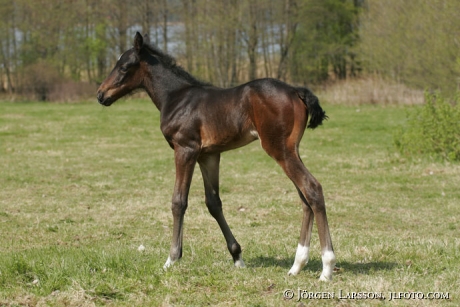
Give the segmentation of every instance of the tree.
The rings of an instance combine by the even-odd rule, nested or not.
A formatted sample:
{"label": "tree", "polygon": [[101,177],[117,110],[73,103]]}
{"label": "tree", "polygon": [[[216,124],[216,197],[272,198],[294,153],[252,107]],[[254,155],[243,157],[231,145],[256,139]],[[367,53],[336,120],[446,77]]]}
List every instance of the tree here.
{"label": "tree", "polygon": [[17,42],[15,33],[16,25],[16,13],[14,7],[14,2],[11,0],[0,0],[0,15],[3,16],[0,20],[0,51],[1,75],[0,79],[1,83],[1,90],[10,93],[14,92],[14,84],[16,80],[16,75],[14,72],[14,68],[17,63]]}
{"label": "tree", "polygon": [[279,3],[283,6],[279,8],[278,12],[280,12],[280,17],[278,20],[278,35],[279,39],[278,41],[280,53],[277,75],[275,76],[279,79],[285,80],[287,71],[288,63],[288,55],[291,50],[291,47],[294,40],[298,24],[299,24],[298,5],[297,1],[293,0],[285,0]]}
{"label": "tree", "polygon": [[291,72],[293,80],[300,82],[316,83],[325,81],[332,76],[335,79],[344,79],[351,75],[355,75],[357,68],[356,55],[354,49],[358,42],[357,27],[358,29],[358,17],[362,3],[358,1],[342,0],[310,0],[302,2],[303,4],[299,9],[301,15],[298,33],[294,42],[294,46],[292,50]]}
{"label": "tree", "polygon": [[257,69],[258,49],[260,37],[260,32],[264,31],[263,30],[263,19],[264,9],[262,6],[262,1],[258,0],[254,0],[245,3],[242,9],[242,20],[247,20],[247,23],[243,22],[240,23],[240,33],[243,40],[246,46],[247,55],[249,60],[248,75],[249,80],[253,80],[257,78]]}
{"label": "tree", "polygon": [[432,90],[440,90],[450,95],[458,90],[460,71],[459,61],[460,57],[460,42],[456,38],[460,32],[460,20],[457,16],[460,9],[460,2],[455,0],[431,1],[427,0],[413,1],[403,1],[391,0],[383,2],[374,0],[368,0],[368,9],[362,17],[362,25],[360,29],[360,34],[362,42],[359,49],[368,71],[372,73],[376,72],[396,81],[420,88],[424,88]]}

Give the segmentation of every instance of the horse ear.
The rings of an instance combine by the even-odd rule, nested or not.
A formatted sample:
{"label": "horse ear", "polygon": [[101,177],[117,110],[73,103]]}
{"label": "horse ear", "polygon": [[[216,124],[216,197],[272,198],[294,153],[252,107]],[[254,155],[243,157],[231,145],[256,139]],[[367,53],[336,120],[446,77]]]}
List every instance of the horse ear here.
{"label": "horse ear", "polygon": [[137,31],[134,40],[134,47],[136,51],[140,51],[140,50],[143,46],[144,45],[144,41],[142,35],[138,32]]}
{"label": "horse ear", "polygon": [[144,43],[146,44],[150,44],[151,42],[150,43],[150,38],[147,32],[146,34],[145,32],[144,37]]}

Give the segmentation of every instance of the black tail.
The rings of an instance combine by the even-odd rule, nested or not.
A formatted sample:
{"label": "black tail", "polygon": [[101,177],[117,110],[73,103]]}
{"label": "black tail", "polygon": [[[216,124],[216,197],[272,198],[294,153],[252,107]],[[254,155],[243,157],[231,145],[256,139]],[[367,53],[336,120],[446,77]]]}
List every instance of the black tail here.
{"label": "black tail", "polygon": [[309,113],[310,117],[309,124],[308,122],[307,128],[314,129],[318,126],[322,124],[323,120],[326,120],[328,117],[325,112],[321,107],[318,99],[311,91],[306,88],[297,88],[298,95],[302,101],[306,104],[307,108],[307,112]]}

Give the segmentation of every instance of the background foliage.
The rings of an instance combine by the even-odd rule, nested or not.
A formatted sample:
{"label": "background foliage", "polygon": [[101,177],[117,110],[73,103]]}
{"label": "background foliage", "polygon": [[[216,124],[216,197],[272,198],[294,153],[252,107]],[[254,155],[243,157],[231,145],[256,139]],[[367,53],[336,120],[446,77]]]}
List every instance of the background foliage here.
{"label": "background foliage", "polygon": [[407,124],[398,130],[395,136],[395,144],[403,154],[425,154],[453,161],[460,161],[460,106],[458,96],[455,104],[452,104],[440,95],[427,93],[425,99],[426,103],[422,107],[413,108],[407,117]]}
{"label": "background foliage", "polygon": [[406,1],[390,0],[388,1],[368,1],[369,5],[366,14],[362,14],[361,23],[359,34],[361,41],[359,48],[364,67],[371,71],[376,71],[408,85],[424,89],[441,90],[446,94],[451,95],[459,89],[460,79],[460,43],[458,39],[460,32],[460,21],[456,14],[460,9],[460,1],[432,1],[428,0]]}
{"label": "background foliage", "polygon": [[[131,46],[134,31],[149,33],[153,42],[179,59],[180,63],[194,75],[219,86],[230,86],[260,77],[273,77],[299,84],[317,84],[359,76],[378,75],[393,82],[406,84],[417,88],[443,91],[450,95],[458,88],[460,73],[460,42],[457,38],[460,31],[460,19],[455,16],[460,9],[460,2],[453,0],[432,1],[426,0],[411,1],[343,0],[252,0],[211,1],[207,0],[56,0],[50,1],[0,0],[0,91],[10,94],[34,95],[33,99],[50,100],[54,97],[63,97],[55,92],[68,90],[70,84],[92,84],[91,95],[96,85],[103,80],[121,52]],[[30,79],[39,71],[50,84],[33,89]]]}

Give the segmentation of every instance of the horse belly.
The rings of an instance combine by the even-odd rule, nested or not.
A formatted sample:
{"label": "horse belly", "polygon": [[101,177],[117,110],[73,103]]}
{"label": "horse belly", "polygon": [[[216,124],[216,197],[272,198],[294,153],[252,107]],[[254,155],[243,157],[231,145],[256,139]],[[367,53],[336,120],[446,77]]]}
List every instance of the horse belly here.
{"label": "horse belly", "polygon": [[254,127],[252,127],[241,131],[226,131],[222,130],[220,134],[218,131],[212,131],[204,129],[201,134],[202,140],[202,152],[206,153],[215,152],[221,152],[230,150],[238,148],[246,145],[259,138],[258,133]]}

